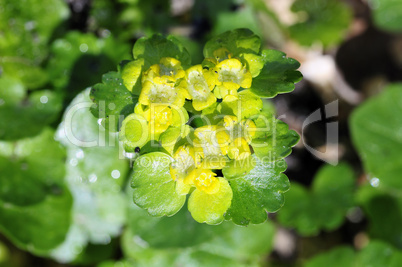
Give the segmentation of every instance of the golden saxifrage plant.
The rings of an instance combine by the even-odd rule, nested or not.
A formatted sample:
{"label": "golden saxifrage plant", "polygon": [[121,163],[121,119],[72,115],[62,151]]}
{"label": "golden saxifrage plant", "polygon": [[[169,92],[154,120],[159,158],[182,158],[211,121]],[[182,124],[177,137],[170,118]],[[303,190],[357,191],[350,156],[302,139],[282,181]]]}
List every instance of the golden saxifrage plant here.
{"label": "golden saxifrage plant", "polygon": [[139,39],[133,47],[133,61],[122,62],[118,72],[111,72],[103,75],[103,82],[94,86],[91,91],[91,97],[94,102],[92,112],[108,130],[119,131],[119,137],[127,154],[135,157],[132,181],[135,203],[154,216],[172,216],[180,210],[188,198],[188,208],[195,221],[218,225],[224,220],[231,220],[237,224],[244,225],[266,221],[267,212],[276,212],[284,203],[283,193],[289,189],[289,180],[283,173],[287,167],[284,158],[291,153],[291,148],[299,141],[299,136],[283,122],[275,118],[273,109],[265,106],[261,98],[272,98],[281,93],[291,92],[302,77],[297,69],[300,65],[297,61],[276,50],[261,50],[261,39],[246,28],[222,33],[206,43],[204,49],[204,59],[201,64],[191,65],[189,52],[173,37],[157,35]]}

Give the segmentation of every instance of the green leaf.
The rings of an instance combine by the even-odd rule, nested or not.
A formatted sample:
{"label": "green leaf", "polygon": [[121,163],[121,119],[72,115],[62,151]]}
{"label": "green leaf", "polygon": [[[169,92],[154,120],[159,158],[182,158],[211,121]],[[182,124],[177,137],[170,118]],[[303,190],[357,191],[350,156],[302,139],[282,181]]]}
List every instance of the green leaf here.
{"label": "green leaf", "polygon": [[128,258],[135,260],[137,266],[213,266],[217,264],[221,266],[257,266],[261,256],[272,250],[275,229],[273,223],[268,223],[246,227],[239,227],[231,223],[224,223],[217,226],[212,226],[205,224],[200,224],[194,220],[186,209],[182,209],[175,216],[158,218],[148,216],[146,212],[133,204],[129,210],[129,224],[123,235],[122,244],[124,255]]}
{"label": "green leaf", "polygon": [[217,22],[213,24],[214,26],[212,32],[215,35],[228,31],[241,28],[246,28],[251,30],[259,35],[262,33],[258,18],[255,13],[253,9],[249,6],[245,6],[245,7],[238,10],[234,12],[232,11],[224,12],[220,12],[217,17]]}
{"label": "green leaf", "polygon": [[343,40],[346,35],[347,30],[350,25],[352,18],[352,10],[347,4],[336,0],[317,0],[313,2],[309,0],[296,0],[293,4],[291,10],[299,16],[302,22],[297,23],[289,27],[291,37],[297,41],[302,45],[307,46],[311,46],[315,42],[319,41],[326,47],[330,45],[336,44]]}
{"label": "green leaf", "polygon": [[285,171],[287,166],[284,160],[280,160],[275,162],[267,162],[259,159],[253,155],[256,165],[247,175],[229,181],[233,191],[233,195],[232,204],[225,216],[226,219],[231,219],[234,223],[239,225],[258,224],[264,222],[267,218],[267,212],[275,212],[283,206],[284,202],[284,198],[283,193],[287,191],[290,185],[287,176],[281,172]]}
{"label": "green leaf", "polygon": [[400,32],[402,29],[402,3],[398,0],[369,0],[370,6],[372,8],[372,12],[375,25],[380,28],[392,32]]}
{"label": "green leaf", "polygon": [[377,241],[371,241],[359,254],[355,262],[356,266],[364,266],[381,267],[386,266],[393,267],[397,267],[402,265],[402,253],[398,250],[386,243]]}
{"label": "green leaf", "polygon": [[250,156],[242,160],[232,160],[228,162],[222,170],[223,176],[227,179],[232,179],[241,177],[249,173],[255,166],[256,165],[255,158]]}
{"label": "green leaf", "polygon": [[134,107],[138,100],[138,97],[133,95],[123,84],[122,76],[117,72],[110,72],[102,75],[102,82],[92,87],[90,97],[95,104],[91,107],[91,111],[94,116],[101,119],[101,123],[105,128],[115,132],[119,130],[120,125],[126,116],[134,112]]}
{"label": "green leaf", "polygon": [[332,230],[340,226],[348,209],[352,207],[353,203],[353,194],[355,183],[355,178],[352,170],[347,164],[340,164],[336,166],[327,165],[320,169],[315,178],[310,192],[300,185],[293,183],[291,189],[286,195],[286,204],[278,214],[278,219],[282,225],[296,228],[299,233],[303,235],[308,235],[317,234],[320,229]]}
{"label": "green leaf", "polygon": [[16,79],[9,77],[3,74],[0,78],[0,106],[5,105],[3,104],[9,105],[13,105],[17,104],[22,101],[26,94],[26,90],[22,83],[20,82]]}
{"label": "green leaf", "polygon": [[[66,169],[67,171],[65,179],[74,198],[74,206],[72,212],[72,223],[65,241],[52,252],[51,256],[61,262],[72,262],[89,243],[99,245],[109,244],[110,240],[120,234],[121,228],[126,220],[127,199],[121,189],[129,170],[128,165],[120,153],[117,141],[117,133],[108,133],[100,127],[90,111],[91,101],[89,97],[90,88],[78,95],[70,104],[57,131],[56,137],[67,149]],[[77,106],[83,106],[70,117],[71,109]],[[66,129],[71,129],[73,138],[66,134]],[[90,144],[93,140],[97,143]],[[101,162],[102,167],[98,168]]]}
{"label": "green leaf", "polygon": [[289,155],[292,151],[292,147],[296,145],[300,138],[298,134],[294,130],[289,130],[289,126],[285,123],[281,121],[274,118],[273,114],[269,114],[265,112],[253,119],[256,125],[256,133],[251,143],[256,156],[265,161],[275,161],[283,158]]}
{"label": "green leaf", "polygon": [[0,211],[2,215],[2,219],[0,223],[0,231],[16,245],[20,248],[27,250],[33,253],[41,255],[46,254],[62,242],[65,238],[70,225],[70,215],[72,204],[72,198],[67,188],[63,186],[57,189],[59,193],[50,195],[41,202],[27,206],[19,206],[10,204],[6,202],[0,201]]}
{"label": "green leaf", "polygon": [[57,0],[34,0],[18,1],[0,0],[0,6],[3,7],[0,11],[0,31],[2,34],[2,38],[0,42],[0,65],[4,72],[8,75],[21,80],[28,89],[35,89],[43,85],[47,82],[47,75],[40,67],[41,63],[45,60],[48,54],[48,43],[59,25],[69,16],[69,9],[65,2]]}
{"label": "green leaf", "polygon": [[354,144],[363,162],[364,167],[367,173],[372,177],[378,179],[377,184],[378,188],[382,189],[397,190],[402,191],[402,180],[399,178],[402,171],[402,133],[401,131],[402,119],[399,115],[402,111],[402,84],[396,84],[386,87],[384,92],[374,98],[367,101],[353,112],[350,122],[352,138]]}
{"label": "green leaf", "polygon": [[1,187],[0,192],[0,199],[5,202],[11,205],[16,205],[21,206],[32,205],[42,201],[49,195],[56,194],[64,184],[64,177],[65,171],[63,162],[65,156],[65,152],[58,144],[53,141],[53,132],[46,128],[43,133],[31,139],[23,139],[13,144],[13,150],[11,155],[4,156],[0,156],[0,166],[2,170],[2,174],[0,178]]}
{"label": "green leaf", "polygon": [[179,195],[176,191],[176,184],[170,174],[169,169],[172,158],[166,154],[161,152],[152,152],[139,157],[134,163],[133,172],[132,187],[134,190],[134,203],[148,211],[151,216],[171,216],[178,212],[182,207],[186,199],[186,195]]}
{"label": "green leaf", "polygon": [[238,93],[238,99],[234,101],[224,101],[220,104],[219,104],[217,108],[220,113],[227,115],[232,115],[236,116],[240,119],[248,118],[259,114],[263,106],[263,103],[260,97],[257,96],[249,90],[244,90]]}
{"label": "green leaf", "polygon": [[237,30],[228,31],[221,34],[211,39],[205,44],[203,53],[205,58],[214,58],[214,51],[221,48],[225,48],[236,57],[240,56],[240,54],[246,53],[259,54],[261,45],[261,39],[251,31],[247,29],[235,29]]}
{"label": "green leaf", "polygon": [[340,246],[327,252],[319,254],[320,255],[315,256],[306,263],[305,267],[320,267],[324,266],[331,267],[336,267],[340,266],[347,267],[354,267],[355,254],[354,250],[350,247],[344,246]]}
{"label": "green leaf", "polygon": [[7,140],[13,140],[33,136],[39,134],[45,126],[51,123],[57,118],[62,106],[61,99],[59,95],[51,91],[45,90],[32,92],[28,97],[26,90],[20,82],[7,76],[0,77],[0,139]]}
{"label": "green leaf", "polygon": [[296,70],[300,67],[300,63],[294,59],[286,57],[286,54],[280,51],[274,50],[262,50],[261,59],[264,63],[264,66],[257,77],[253,78],[250,90],[258,96],[263,97],[271,98],[281,93],[287,93],[293,91],[295,87],[295,83],[299,82],[302,78],[302,74]]}
{"label": "green leaf", "polygon": [[160,63],[160,59],[164,57],[171,57],[179,60],[184,68],[190,67],[191,61],[191,57],[187,50],[181,44],[175,37],[169,36],[166,38],[159,34],[155,34],[149,38],[143,37],[137,40],[133,48],[133,53],[134,59],[144,59],[144,69],[146,70],[152,65]]}
{"label": "green leaf", "polygon": [[53,86],[66,93],[67,100],[72,100],[77,93],[90,86],[99,82],[104,73],[114,70],[120,61],[130,58],[128,45],[115,40],[112,35],[106,38],[98,38],[92,34],[85,34],[78,32],[71,31],[62,38],[54,41],[51,45],[51,49],[52,57],[50,57],[47,67],[47,71],[50,77]]}
{"label": "green leaf", "polygon": [[125,64],[122,69],[121,73],[121,77],[126,88],[135,95],[140,95],[142,87],[141,86],[141,81],[144,62],[145,61],[141,59],[139,60],[131,61]]}
{"label": "green leaf", "polygon": [[2,218],[0,222],[0,231],[19,247],[37,254],[45,254],[63,241],[70,225],[70,216],[72,201],[70,193],[64,182],[65,169],[64,167],[65,151],[53,140],[53,130],[46,129],[39,135],[30,139],[24,139],[14,143],[12,153],[8,155],[4,154],[0,157],[0,167],[2,171],[0,178],[0,211]]}
{"label": "green leaf", "polygon": [[318,255],[309,260],[305,266],[308,267],[316,267],[325,265],[330,267],[335,266],[344,266],[349,267],[360,266],[381,267],[385,266],[394,267],[399,267],[402,263],[402,253],[393,247],[386,243],[374,240],[372,241],[357,254],[352,248],[344,246],[336,248],[330,251]]}
{"label": "green leaf", "polygon": [[197,222],[211,224],[217,224],[221,223],[224,219],[223,215],[227,210],[231,204],[231,202],[233,195],[232,189],[226,179],[218,177],[220,185],[219,191],[213,194],[208,194],[202,191],[197,189],[192,192],[189,199],[188,204],[188,209],[193,217]]}
{"label": "green leaf", "polygon": [[362,207],[369,221],[368,226],[370,237],[383,240],[397,247],[402,248],[402,197],[390,194],[372,186],[368,185],[360,187],[357,196],[357,201]]}

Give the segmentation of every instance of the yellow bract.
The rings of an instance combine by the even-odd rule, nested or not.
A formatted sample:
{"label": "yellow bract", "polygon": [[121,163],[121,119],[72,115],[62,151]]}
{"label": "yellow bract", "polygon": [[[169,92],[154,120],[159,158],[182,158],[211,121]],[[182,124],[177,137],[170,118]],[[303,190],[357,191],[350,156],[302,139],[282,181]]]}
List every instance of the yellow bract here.
{"label": "yellow bract", "polygon": [[142,80],[142,90],[139,98],[139,102],[144,105],[149,105],[152,103],[157,103],[173,105],[180,107],[184,106],[185,99],[188,95],[187,90],[178,84],[181,84],[177,81],[185,76],[185,71],[182,69],[180,61],[173,58],[162,58],[159,64],[152,65],[144,74]]}
{"label": "yellow bract", "polygon": [[171,164],[170,169],[170,173],[172,177],[178,184],[176,188],[179,192],[177,193],[188,193],[191,186],[195,186],[198,189],[210,194],[216,193],[219,189],[219,184],[215,173],[208,169],[196,168],[196,165],[194,155],[194,151],[193,147],[186,145],[179,147],[173,156],[174,161]]}
{"label": "yellow bract", "polygon": [[186,92],[184,88],[180,87],[176,87],[174,83],[162,82],[158,79],[156,82],[154,78],[154,82],[146,81],[143,85],[143,87],[139,98],[139,102],[144,105],[149,105],[152,103],[157,103],[173,105],[180,107],[184,106]]}
{"label": "yellow bract", "polygon": [[192,103],[194,109],[198,111],[206,108],[216,102],[216,96],[211,92],[214,88],[216,84],[216,77],[211,70],[203,69],[201,65],[196,65],[186,70],[186,75],[185,86],[187,90],[189,95],[187,98],[193,100]]}
{"label": "yellow bract", "polygon": [[209,169],[219,169],[223,168],[226,164],[227,160],[225,156],[228,152],[230,141],[230,137],[225,128],[219,126],[213,125],[211,126],[205,126],[197,128],[194,133],[196,138],[193,142],[195,147],[196,157],[196,163],[204,168]]}
{"label": "yellow bract", "polygon": [[144,111],[144,116],[149,123],[149,126],[152,133],[159,134],[165,131],[172,123],[172,117],[173,117],[171,108],[169,106],[161,104],[154,104]]}
{"label": "yellow bract", "polygon": [[148,80],[149,81],[154,81],[155,79],[160,82],[168,82],[175,83],[179,79],[184,77],[185,73],[183,69],[179,60],[168,57],[164,57],[166,58],[161,58],[160,63],[152,65],[144,74],[142,79],[143,83]]}
{"label": "yellow bract", "polygon": [[234,139],[230,146],[228,154],[229,157],[236,160],[242,160],[246,158],[251,155],[251,151],[248,142],[244,139],[246,138],[239,137],[235,139]]}
{"label": "yellow bract", "polygon": [[215,89],[218,98],[222,98],[227,101],[229,101],[237,99],[237,91],[240,87],[245,88],[250,88],[252,81],[252,75],[242,63],[238,59],[230,58],[222,61],[215,66],[215,70],[217,73],[217,90]]}
{"label": "yellow bract", "polygon": [[215,173],[208,169],[196,169],[193,171],[194,175],[194,183],[197,189],[203,191],[208,194],[213,194],[219,191],[219,187],[220,185],[219,181],[216,177],[216,173]]}

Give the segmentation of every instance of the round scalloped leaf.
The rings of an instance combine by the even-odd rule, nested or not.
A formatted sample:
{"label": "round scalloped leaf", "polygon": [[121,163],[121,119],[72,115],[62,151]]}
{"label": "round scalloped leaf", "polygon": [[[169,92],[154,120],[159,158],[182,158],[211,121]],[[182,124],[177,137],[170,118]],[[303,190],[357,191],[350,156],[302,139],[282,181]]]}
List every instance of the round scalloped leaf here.
{"label": "round scalloped leaf", "polygon": [[354,251],[351,247],[342,246],[331,250],[331,251],[320,254],[312,258],[306,263],[305,267],[319,267],[324,266],[333,267],[342,266],[349,267],[360,266],[381,267],[385,266],[390,267],[398,267],[402,265],[402,253],[388,244],[378,241],[372,241],[358,253]]}
{"label": "round scalloped leaf", "polygon": [[[49,195],[42,201],[32,205],[26,206],[17,206],[0,200],[0,211],[2,218],[0,222],[0,231],[16,245],[20,248],[27,250],[33,253],[41,255],[46,254],[62,242],[65,238],[70,226],[70,220],[73,201],[69,191],[64,185],[56,189],[57,193]],[[33,193],[29,189],[28,194]]]}
{"label": "round scalloped leaf", "polygon": [[0,178],[0,200],[13,205],[21,206],[32,205],[42,201],[49,195],[56,194],[64,184],[63,180],[65,173],[64,163],[65,153],[63,149],[53,140],[53,130],[45,129],[41,134],[33,138],[20,140],[15,145],[11,155],[0,156],[0,168],[2,171]]}
{"label": "round scalloped leaf", "polygon": [[230,206],[233,195],[232,190],[227,180],[221,177],[218,177],[220,186],[219,191],[213,194],[209,194],[197,189],[192,192],[188,202],[188,209],[195,220],[200,223],[215,224],[221,223],[224,219],[224,214]]}
{"label": "round scalloped leaf", "polygon": [[127,258],[134,259],[139,266],[205,266],[217,265],[217,260],[225,266],[238,266],[240,262],[246,262],[252,266],[256,266],[261,256],[271,251],[273,244],[273,239],[275,232],[275,226],[271,223],[266,223],[259,225],[251,225],[248,227],[239,227],[231,223],[227,222],[212,227],[209,225],[197,223],[186,209],[183,209],[174,216],[170,217],[155,218],[148,215],[144,210],[132,205],[129,210],[128,225],[122,239],[122,246],[124,254]]}
{"label": "round scalloped leaf", "polygon": [[125,63],[121,71],[121,76],[124,84],[127,89],[135,95],[140,95],[142,87],[141,86],[141,81],[144,62],[144,61],[145,60],[141,59],[140,60],[136,60]]}
{"label": "round scalloped leaf", "polygon": [[402,2],[398,0],[369,0],[370,5],[372,9],[373,18],[376,26],[382,29],[393,32],[402,32]]}
{"label": "round scalloped leaf", "polygon": [[387,243],[382,242],[378,241],[371,241],[366,247],[362,249],[356,258],[354,266],[360,266],[381,267],[385,266],[390,267],[398,267],[402,265],[402,253],[398,250]]}
{"label": "round scalloped leaf", "polygon": [[249,173],[249,171],[253,169],[256,165],[255,158],[250,156],[249,157],[239,160],[232,160],[228,162],[222,170],[223,176],[227,179],[232,179],[241,177]]}
{"label": "round scalloped leaf", "polygon": [[257,224],[261,223],[267,220],[267,212],[275,212],[283,206],[284,202],[284,198],[283,193],[287,191],[290,185],[287,176],[281,172],[285,171],[287,166],[285,161],[281,160],[274,162],[264,162],[253,155],[256,165],[247,175],[229,181],[231,187],[233,191],[233,195],[232,204],[225,216],[225,219],[230,219],[235,223],[240,225]]}
{"label": "round scalloped leaf", "polygon": [[264,63],[264,66],[257,77],[253,78],[250,90],[257,95],[261,97],[271,98],[281,93],[287,93],[293,91],[295,87],[295,83],[299,82],[302,78],[302,74],[296,70],[300,67],[300,63],[294,59],[286,57],[286,54],[280,51],[274,50],[263,50],[261,54],[261,59]]}
{"label": "round scalloped leaf", "polygon": [[64,184],[65,166],[65,152],[59,144],[54,141],[52,129],[45,129],[41,134],[33,138],[21,140],[13,144],[11,154],[6,151],[0,151],[0,168],[3,172],[0,176],[0,211],[1,215],[0,226],[0,231],[19,247],[38,254],[42,254],[55,247],[63,241],[70,225],[70,216],[72,204],[72,199],[69,191]]}
{"label": "round scalloped leaf", "polygon": [[139,157],[135,161],[133,169],[133,176],[132,183],[134,203],[147,210],[150,215],[155,216],[172,216],[180,210],[184,204],[186,199],[186,195],[179,195],[176,191],[176,183],[171,176],[169,170],[172,159],[169,155],[161,152],[152,152]]}
{"label": "round scalloped leaf", "polygon": [[245,53],[259,54],[261,45],[261,41],[260,37],[256,35],[251,31],[247,29],[235,29],[237,30],[228,31],[221,34],[211,39],[205,44],[203,52],[205,58],[214,58],[214,51],[221,48],[225,48],[236,57],[240,56],[240,54]]}
{"label": "round scalloped leaf", "polygon": [[368,228],[370,237],[383,240],[400,248],[402,248],[402,198],[379,189],[367,184],[368,185],[360,187],[357,196],[357,201],[363,209],[370,223]]}
{"label": "round scalloped leaf", "polygon": [[292,189],[286,195],[286,204],[281,210],[278,215],[278,219],[284,226],[296,228],[299,233],[303,235],[309,235],[318,233],[320,229],[333,230],[341,224],[348,209],[352,207],[353,203],[353,195],[355,184],[354,174],[351,168],[345,164],[340,164],[336,166],[327,165],[320,170],[314,179],[314,183],[310,192],[300,185],[296,184],[292,184]]}
{"label": "round scalloped leaf", "polygon": [[367,173],[378,179],[378,188],[384,188],[402,190],[402,179],[400,179],[402,171],[402,127],[402,118],[400,115],[402,112],[402,84],[396,84],[387,87],[381,94],[365,102],[353,112],[350,122],[352,138],[354,144],[363,162],[364,167]]}
{"label": "round scalloped leaf", "polygon": [[300,138],[298,134],[293,130],[289,130],[289,126],[285,123],[279,120],[277,120],[270,114],[262,114],[254,120],[256,127],[256,134],[251,143],[256,156],[265,161],[275,161],[283,158],[289,155],[292,151],[292,147],[296,145]]}
{"label": "round scalloped leaf", "polygon": [[106,129],[110,129],[112,131],[118,131],[120,125],[126,116],[133,113],[134,107],[138,100],[138,96],[133,95],[123,84],[122,76],[117,72],[108,72],[102,76],[102,82],[92,87],[90,94],[91,99],[95,103],[91,108],[92,114],[96,117],[102,119],[101,123]]}
{"label": "round scalloped leaf", "polygon": [[160,59],[164,57],[171,57],[176,59],[180,61],[183,68],[189,67],[191,63],[191,57],[188,52],[180,42],[172,36],[164,37],[160,34],[155,34],[149,38],[143,37],[137,40],[133,48],[133,53],[134,59],[144,59],[144,69],[146,70],[152,65],[160,63]]}
{"label": "round scalloped leaf", "polygon": [[[7,140],[16,140],[21,138],[30,137],[39,134],[45,126],[53,122],[57,118],[62,106],[62,100],[60,96],[54,92],[47,90],[35,91],[28,96],[18,81],[14,80],[8,80],[7,84],[2,83],[0,86],[7,86],[9,89],[1,88],[2,92],[0,97],[4,97],[5,92],[19,88],[18,91],[13,91],[11,95],[5,98],[2,98],[4,102],[0,107],[0,139]],[[0,78],[1,81],[5,78]]]}
{"label": "round scalloped leaf", "polygon": [[343,40],[352,19],[352,10],[347,4],[337,0],[317,0],[312,3],[310,0],[296,0],[293,4],[291,10],[304,19],[304,21],[293,25],[289,27],[290,34],[292,38],[298,41],[301,45],[310,46],[315,42],[320,41],[325,46],[327,46],[338,43]]}
{"label": "round scalloped leaf", "polygon": [[224,101],[220,104],[219,104],[217,108],[219,112],[226,115],[230,114],[242,119],[251,117],[255,115],[259,114],[262,109],[263,105],[261,98],[257,96],[249,90],[244,90],[238,93],[238,99],[233,101]]}

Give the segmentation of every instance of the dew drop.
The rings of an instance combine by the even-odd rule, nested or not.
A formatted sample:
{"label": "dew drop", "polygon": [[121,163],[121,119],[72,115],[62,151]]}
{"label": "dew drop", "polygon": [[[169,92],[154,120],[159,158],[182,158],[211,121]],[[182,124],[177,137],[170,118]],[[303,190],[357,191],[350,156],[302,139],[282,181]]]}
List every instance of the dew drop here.
{"label": "dew drop", "polygon": [[91,183],[95,183],[97,181],[97,177],[96,174],[90,174],[88,178],[89,178],[89,182]]}
{"label": "dew drop", "polygon": [[371,186],[374,187],[378,187],[380,183],[380,182],[379,178],[375,177],[371,179],[370,182]]}
{"label": "dew drop", "polygon": [[117,170],[113,170],[111,173],[112,178],[117,179],[120,177],[120,172]]}
{"label": "dew drop", "polygon": [[75,155],[77,157],[75,158],[82,159],[84,158],[84,151],[81,149],[79,149],[76,153]]}
{"label": "dew drop", "polygon": [[88,45],[84,43],[82,43],[79,48],[79,49],[82,53],[86,53],[88,50]]}
{"label": "dew drop", "polygon": [[75,166],[77,166],[78,162],[79,161],[75,158],[71,158],[73,159],[70,159],[70,165],[74,167]]}
{"label": "dew drop", "polygon": [[46,104],[48,101],[48,97],[46,96],[42,96],[40,97],[40,101],[42,104]]}

